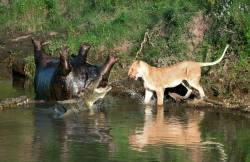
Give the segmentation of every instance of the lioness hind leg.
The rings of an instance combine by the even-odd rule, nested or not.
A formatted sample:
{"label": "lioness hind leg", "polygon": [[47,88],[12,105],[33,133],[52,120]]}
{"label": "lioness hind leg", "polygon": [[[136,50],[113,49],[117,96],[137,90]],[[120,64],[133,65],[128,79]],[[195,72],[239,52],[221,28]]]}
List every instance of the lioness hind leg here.
{"label": "lioness hind leg", "polygon": [[200,94],[201,98],[204,98],[205,96],[205,94],[203,88],[199,85],[197,88]]}
{"label": "lioness hind leg", "polygon": [[188,88],[186,89],[188,90],[186,94],[183,98],[185,99],[189,98],[192,92],[192,90]]}
{"label": "lioness hind leg", "polygon": [[205,94],[203,89],[200,85],[199,82],[188,81],[188,82],[190,85],[191,86],[198,90],[200,95],[201,99],[205,97]]}
{"label": "lioness hind leg", "polygon": [[187,92],[186,95],[182,98],[185,99],[189,98],[192,92],[192,89],[187,86],[184,82],[180,83],[187,89]]}
{"label": "lioness hind leg", "polygon": [[186,80],[183,80],[181,83],[182,86],[186,88],[187,91],[185,95],[183,96],[176,93],[171,93],[170,91],[168,95],[174,99],[174,100],[180,102],[178,101],[184,100],[190,97],[191,94],[193,90],[192,88]]}

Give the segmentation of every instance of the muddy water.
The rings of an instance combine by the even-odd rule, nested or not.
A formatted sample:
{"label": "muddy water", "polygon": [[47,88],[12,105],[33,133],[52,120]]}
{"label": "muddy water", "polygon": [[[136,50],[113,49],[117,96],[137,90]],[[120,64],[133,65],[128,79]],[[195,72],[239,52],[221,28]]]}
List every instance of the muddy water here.
{"label": "muddy water", "polygon": [[[6,162],[48,161],[55,162],[64,161],[77,162],[81,161],[92,162],[96,161],[101,162],[134,162],[151,162],[159,161],[166,162],[219,162],[224,161],[239,162],[250,161],[250,119],[240,114],[235,115],[230,112],[218,111],[209,108],[197,109],[168,103],[164,109],[158,109],[154,107],[141,105],[136,97],[121,97],[108,95],[101,106],[92,111],[84,111],[80,113],[75,113],[60,119],[55,119],[50,105],[32,105],[27,109],[13,109],[0,112],[0,162]],[[20,88],[13,88],[10,81],[2,79],[0,86],[1,92],[1,98],[19,95],[28,92]]]}

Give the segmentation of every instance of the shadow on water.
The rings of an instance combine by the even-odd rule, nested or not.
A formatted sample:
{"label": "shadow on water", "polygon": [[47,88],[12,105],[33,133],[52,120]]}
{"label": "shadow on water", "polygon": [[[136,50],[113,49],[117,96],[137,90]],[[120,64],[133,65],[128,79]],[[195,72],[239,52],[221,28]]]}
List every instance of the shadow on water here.
{"label": "shadow on water", "polygon": [[[37,105],[30,105],[30,109],[13,109],[0,112],[0,161],[18,161],[22,162],[31,161],[51,161],[55,162],[64,161],[91,161],[106,162],[113,161],[130,162],[137,161],[147,162],[152,161],[173,162],[195,162],[202,161],[206,162],[237,161],[250,161],[250,119],[240,115],[235,115],[229,112],[222,111],[218,111],[211,109],[197,109],[174,103],[166,102],[165,109],[160,109],[153,106],[145,106],[141,104],[142,96],[131,91],[129,96],[113,96],[110,93],[97,107],[91,111],[83,108],[82,111],[71,113],[60,118],[54,118],[54,105],[47,104]],[[18,95],[26,92],[22,87],[23,84],[15,84],[14,89],[12,86],[14,82],[2,81],[1,88],[9,87],[4,90],[4,97]],[[72,110],[76,109],[76,106],[69,109]]]}
{"label": "shadow on water", "polygon": [[28,96],[32,98],[33,98],[34,94],[33,91],[33,87],[30,85],[32,84],[31,81],[28,81],[22,78],[16,78],[14,77],[9,79],[3,78],[0,77],[0,99],[2,99],[16,97],[24,95]]}
{"label": "shadow on water", "polygon": [[21,76],[14,74],[12,74],[10,69],[7,67],[6,63],[0,63],[0,100],[3,99],[7,98],[16,97],[23,95],[29,96],[29,97],[33,98],[34,94],[33,89],[32,80],[28,80],[24,78]]}

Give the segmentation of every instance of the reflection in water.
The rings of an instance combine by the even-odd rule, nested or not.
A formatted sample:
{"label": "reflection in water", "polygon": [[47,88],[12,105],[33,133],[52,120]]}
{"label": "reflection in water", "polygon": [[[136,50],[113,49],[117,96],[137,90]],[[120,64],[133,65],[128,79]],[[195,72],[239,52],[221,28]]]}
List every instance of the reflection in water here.
{"label": "reflection in water", "polygon": [[113,161],[120,162],[150,162],[154,161],[167,162],[189,162],[193,161],[214,162],[228,161],[230,162],[250,160],[250,119],[230,113],[206,109],[200,110],[195,109],[173,104],[168,104],[165,110],[148,107],[138,104],[137,100],[109,96],[111,98],[107,100],[108,95],[104,103],[105,109],[93,112],[86,110],[76,113],[69,114],[61,118],[57,119],[53,117],[53,110],[49,109],[53,105],[38,105],[32,106],[28,109],[13,109],[0,112],[0,161],[7,162],[11,161],[26,162],[48,161],[55,162],[67,161],[74,162],[83,161],[90,162],[94,161],[103,162]]}
{"label": "reflection in water", "polygon": [[[17,77],[19,76],[9,76],[12,78],[2,78],[0,75],[0,100],[3,99],[7,98],[16,97],[24,95],[28,96],[32,98],[33,98],[33,87],[31,83],[33,81],[29,80],[25,80],[24,78]],[[1,70],[0,72],[1,74]]]}
{"label": "reflection in water", "polygon": [[22,161],[24,162],[28,160],[26,159],[32,159],[33,155],[32,150],[33,152],[32,146],[31,148],[34,135],[34,131],[33,124],[34,119],[31,111],[16,110],[14,111],[10,111],[0,112],[0,161]]}
{"label": "reflection in water", "polygon": [[130,141],[132,145],[138,148],[142,148],[147,145],[154,144],[158,144],[165,143],[179,145],[183,146],[184,145],[194,145],[199,144],[201,140],[199,128],[199,124],[203,117],[204,113],[203,112],[193,111],[195,112],[190,112],[187,114],[188,118],[187,122],[179,121],[179,119],[174,116],[172,116],[164,118],[164,109],[162,108],[158,108],[157,110],[157,114],[154,119],[154,117],[152,113],[152,109],[148,107],[145,110],[145,122],[142,131],[136,131],[135,134],[130,137]]}
{"label": "reflection in water", "polygon": [[[86,146],[89,146],[89,148],[96,147],[97,151],[100,147],[97,145],[103,145],[107,151],[111,153],[115,151],[115,146],[112,141],[112,137],[110,134],[110,128],[105,113],[101,112],[93,113],[93,111],[89,112],[87,110],[76,113],[69,114],[62,119],[55,119],[53,116],[53,110],[48,109],[40,108],[40,110],[36,111],[34,116],[36,117],[35,122],[36,131],[34,141],[34,147],[40,146],[37,149],[38,152],[35,154],[42,155],[40,160],[39,158],[38,161],[43,161],[44,157],[48,154],[53,153],[52,157],[48,157],[54,161],[74,161],[75,158],[78,158],[82,156],[72,156],[72,154],[86,154]],[[94,151],[93,149],[89,151]]]}
{"label": "reflection in water", "polygon": [[183,147],[186,151],[189,156],[190,160],[194,162],[199,162],[203,160],[203,156],[204,145],[213,145],[218,146],[218,151],[220,152],[222,161],[225,161],[227,156],[226,155],[222,144],[214,142],[209,141],[205,142],[202,142],[201,135],[200,127],[200,123],[204,118],[204,112],[201,111],[191,110],[185,113],[185,116],[183,116],[177,111],[166,112],[164,117],[164,108],[157,108],[155,116],[153,113],[153,108],[150,106],[146,106],[145,111],[145,120],[143,128],[137,129],[134,133],[129,136],[129,142],[133,149],[140,151],[142,151],[144,147],[152,145],[150,146],[169,145],[166,147]]}
{"label": "reflection in water", "polygon": [[13,89],[11,82],[8,80],[2,80],[0,77],[0,91],[1,89],[0,95],[0,99],[10,98],[11,97],[15,97],[23,95],[22,91],[18,91],[17,89]]}

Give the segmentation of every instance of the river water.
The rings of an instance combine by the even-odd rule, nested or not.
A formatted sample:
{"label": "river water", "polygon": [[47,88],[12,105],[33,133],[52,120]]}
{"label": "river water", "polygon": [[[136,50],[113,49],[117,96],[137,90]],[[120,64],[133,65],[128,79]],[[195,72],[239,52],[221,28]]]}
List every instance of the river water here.
{"label": "river water", "polygon": [[[104,100],[99,108],[96,108],[92,111],[86,110],[79,113],[73,113],[63,118],[54,118],[53,113],[52,106],[44,104],[24,106],[24,107],[0,111],[0,162],[36,162],[40,161],[47,162],[57,162],[61,161],[70,162],[156,162],[221,162],[225,161],[236,162],[241,162],[250,161],[250,118],[242,114],[237,114],[226,111],[220,111],[210,108],[194,108],[167,102],[163,110],[152,106],[143,106],[136,97],[116,96],[109,94]],[[32,94],[31,91],[9,80],[0,78],[0,98],[12,97],[24,94]]]}

